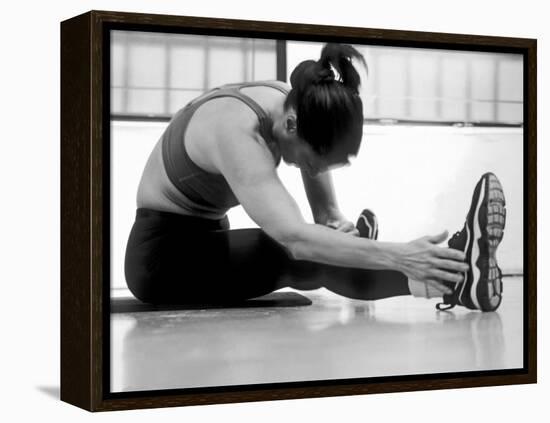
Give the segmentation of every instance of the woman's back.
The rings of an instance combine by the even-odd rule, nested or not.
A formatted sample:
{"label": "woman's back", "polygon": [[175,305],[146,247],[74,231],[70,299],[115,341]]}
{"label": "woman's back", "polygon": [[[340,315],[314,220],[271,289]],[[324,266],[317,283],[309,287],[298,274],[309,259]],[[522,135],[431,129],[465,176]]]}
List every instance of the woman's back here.
{"label": "woman's back", "polygon": [[[257,130],[274,156],[275,166],[279,163],[280,157],[271,137],[271,120],[266,112],[275,103],[290,91],[288,85],[279,81],[261,81],[241,84],[227,84],[206,93],[192,101],[174,115],[168,126],[151,153],[142,175],[137,194],[137,207],[141,207],[214,219],[221,219],[228,209],[239,203],[223,176],[215,167],[210,157],[220,141],[216,126],[229,119],[238,126],[250,119],[250,108],[256,113],[259,123]],[[235,109],[244,111],[235,116]]]}

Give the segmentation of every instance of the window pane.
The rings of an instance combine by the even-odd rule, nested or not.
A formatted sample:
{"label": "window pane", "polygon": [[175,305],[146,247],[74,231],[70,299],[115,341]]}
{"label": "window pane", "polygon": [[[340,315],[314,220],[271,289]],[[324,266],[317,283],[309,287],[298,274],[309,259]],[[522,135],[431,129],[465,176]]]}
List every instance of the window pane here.
{"label": "window pane", "polygon": [[438,79],[437,56],[432,53],[414,52],[410,56],[408,73],[409,71],[410,97],[410,114],[409,118],[417,120],[435,120],[438,118],[437,113],[436,100]]}
{"label": "window pane", "polygon": [[252,67],[250,75],[250,80],[272,80],[276,79],[276,43],[275,41],[267,43],[254,43],[254,49],[251,53],[252,57],[251,63]]}
{"label": "window pane", "polygon": [[123,40],[119,40],[119,41],[113,44],[111,51],[111,85],[117,87],[122,87],[125,83],[126,58],[125,51],[125,45],[123,44]]}
{"label": "window pane", "polygon": [[[520,55],[357,45],[358,49],[365,55],[369,69],[368,77],[362,68],[358,67],[362,80],[361,94],[363,99],[365,117],[423,121],[446,121],[521,122],[523,93],[523,61]],[[167,34],[126,31],[112,31],[112,113],[127,113],[148,115],[173,113],[206,90],[227,83],[275,79],[277,63],[276,50],[277,42],[273,40],[181,34]],[[299,61],[317,58],[324,43],[288,42],[288,77]]]}
{"label": "window pane", "polygon": [[205,90],[222,84],[255,80],[276,78],[276,41],[259,39],[182,34],[168,34],[131,31],[112,31],[111,45],[112,59],[111,64],[112,112],[119,114],[136,114],[151,115],[172,113],[182,107],[191,99],[202,94]]}
{"label": "window pane", "polygon": [[499,76],[498,80],[499,98],[500,100],[523,101],[523,68],[522,61],[514,58],[507,57],[499,62]]}
{"label": "window pane", "polygon": [[238,48],[228,42],[226,45],[219,46],[212,46],[209,52],[209,67],[208,71],[209,87],[213,87],[227,83],[240,82],[244,81],[244,52],[242,48]]}
{"label": "window pane", "polygon": [[406,74],[402,71],[406,66],[406,60],[403,55],[393,54],[384,54],[379,57],[377,62],[378,68],[374,70],[378,84],[378,94],[379,98],[378,109],[380,117],[402,119],[406,118],[405,102],[403,100],[406,94]]}
{"label": "window pane", "polygon": [[111,91],[111,113],[119,114],[120,113],[125,113],[123,100],[124,102],[125,89],[117,88],[112,88]]}
{"label": "window pane", "polygon": [[499,103],[497,111],[498,109],[497,117],[499,122],[508,123],[523,123],[523,104]]}
{"label": "window pane", "polygon": [[495,103],[491,102],[477,102],[473,101],[471,107],[471,120],[475,122],[480,122],[495,121],[494,117]]}
{"label": "window pane", "polygon": [[496,62],[494,57],[484,57],[480,55],[472,55],[470,60],[471,68],[471,82],[472,86],[471,93],[473,100],[495,100],[495,64]]}
{"label": "window pane", "polygon": [[133,44],[129,46],[129,64],[128,75],[129,79],[128,84],[131,87],[154,87],[159,88],[165,86],[165,75],[166,49],[164,44]]}
{"label": "window pane", "polygon": [[206,54],[204,40],[200,44],[180,46],[171,48],[170,86],[174,88],[203,88],[205,84],[205,60]]}
{"label": "window pane", "polygon": [[164,89],[128,89],[128,104],[127,113],[134,114],[142,114],[146,115],[157,114],[164,114]]}
{"label": "window pane", "polygon": [[464,59],[463,55],[456,55],[447,53],[442,57],[441,72],[442,81],[441,92],[442,99],[441,104],[441,119],[447,121],[461,121],[465,120],[466,110],[466,102],[468,97],[466,80],[467,74],[467,63]]}
{"label": "window pane", "polygon": [[361,69],[359,73],[361,78],[361,95],[365,98],[374,96],[376,92],[375,89],[377,85],[376,80],[377,74],[372,72],[372,70],[378,68],[376,63],[377,57],[375,48],[358,46],[358,50],[362,53],[369,69],[368,75],[366,70]]}

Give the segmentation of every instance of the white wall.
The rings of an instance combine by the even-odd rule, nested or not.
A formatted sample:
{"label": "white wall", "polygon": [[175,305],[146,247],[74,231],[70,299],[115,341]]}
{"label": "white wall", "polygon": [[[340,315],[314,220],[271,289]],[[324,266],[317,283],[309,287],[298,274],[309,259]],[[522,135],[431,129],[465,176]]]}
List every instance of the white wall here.
{"label": "white wall", "polygon": [[[542,421],[548,414],[547,400],[550,372],[547,361],[549,316],[548,301],[548,249],[550,233],[544,217],[549,215],[548,198],[544,190],[550,183],[547,167],[550,163],[550,149],[547,142],[550,87],[547,81],[550,33],[545,3],[533,0],[519,2],[484,2],[469,0],[454,3],[431,0],[390,0],[374,3],[345,0],[329,4],[289,1],[265,2],[205,0],[198,2],[100,0],[63,2],[22,1],[5,3],[3,14],[6,18],[0,28],[2,43],[2,65],[0,71],[3,84],[0,99],[2,118],[2,142],[0,146],[0,173],[4,203],[2,210],[2,318],[0,322],[3,339],[1,370],[2,376],[0,418],[4,421],[34,421],[46,418],[56,421],[147,422],[156,419],[168,422],[197,421],[251,422],[261,420],[266,422],[303,421],[330,422],[351,420],[440,422],[489,421],[495,422]],[[59,386],[59,21],[91,9],[119,10],[319,24],[527,37],[539,38],[538,61],[539,213],[538,278],[539,384],[468,389],[266,402],[106,413],[91,415],[55,399]]]}

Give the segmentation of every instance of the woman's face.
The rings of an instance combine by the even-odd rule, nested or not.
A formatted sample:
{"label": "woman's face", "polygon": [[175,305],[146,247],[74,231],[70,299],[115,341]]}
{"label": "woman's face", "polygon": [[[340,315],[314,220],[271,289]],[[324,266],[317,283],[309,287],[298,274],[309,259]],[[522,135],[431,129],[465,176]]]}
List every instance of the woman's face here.
{"label": "woman's face", "polygon": [[297,137],[287,144],[286,151],[282,151],[282,158],[286,163],[297,167],[312,177],[332,169],[350,165],[349,159],[350,155],[343,149],[338,149],[341,151],[334,151],[326,155],[319,155],[307,142]]}
{"label": "woman's face", "polygon": [[287,164],[298,167],[312,177],[331,169],[349,165],[349,149],[344,145],[326,155],[320,155],[304,140],[297,135],[296,119],[293,109],[286,116],[284,121],[277,133],[278,142],[281,154],[282,160]]}

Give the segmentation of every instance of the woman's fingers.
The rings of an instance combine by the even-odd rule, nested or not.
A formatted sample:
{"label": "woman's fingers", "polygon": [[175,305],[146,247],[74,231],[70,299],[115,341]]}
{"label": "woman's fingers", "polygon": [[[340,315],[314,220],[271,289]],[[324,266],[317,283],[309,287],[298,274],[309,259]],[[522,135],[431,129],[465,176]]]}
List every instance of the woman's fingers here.
{"label": "woman's fingers", "polygon": [[439,269],[433,269],[432,274],[435,278],[439,280],[444,281],[455,283],[460,283],[463,279],[463,275],[459,273],[455,273],[449,272]]}
{"label": "woman's fingers", "polygon": [[465,261],[466,257],[465,253],[462,251],[450,248],[437,248],[437,254],[440,258],[445,259],[447,259],[459,261]]}
{"label": "woman's fingers", "polygon": [[466,272],[469,270],[469,266],[466,263],[454,260],[438,259],[435,263],[438,268],[458,272]]}
{"label": "woman's fingers", "polygon": [[401,260],[404,264],[402,271],[409,277],[415,280],[422,280],[424,281],[433,280],[441,282],[454,284],[462,282],[463,278],[463,273],[469,270],[468,264],[465,261],[466,257],[463,251],[442,247],[433,244],[442,239],[446,232],[434,236],[421,238],[406,244]]}
{"label": "woman's fingers", "polygon": [[352,234],[352,235],[359,236],[359,231],[358,231],[353,223],[349,221],[340,221],[327,225],[330,227],[332,227],[338,231],[339,231]]}
{"label": "woman's fingers", "polygon": [[339,228],[339,230],[346,232],[351,232],[355,229],[355,225],[352,222],[346,221],[347,222],[343,222]]}

